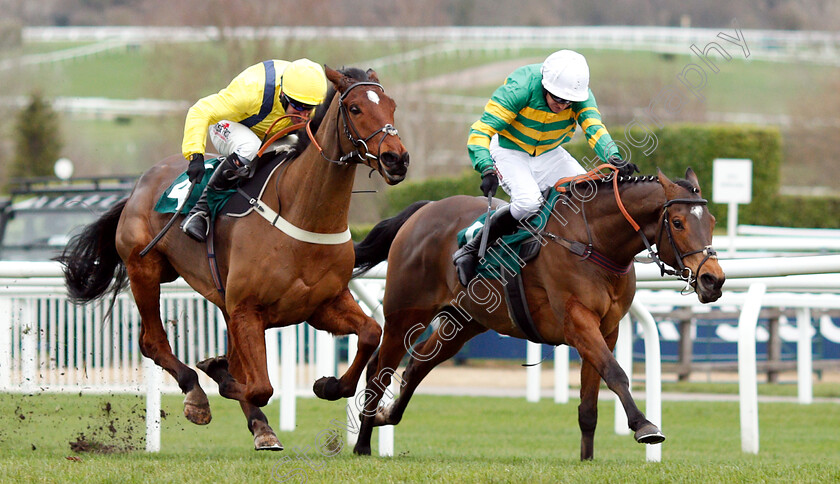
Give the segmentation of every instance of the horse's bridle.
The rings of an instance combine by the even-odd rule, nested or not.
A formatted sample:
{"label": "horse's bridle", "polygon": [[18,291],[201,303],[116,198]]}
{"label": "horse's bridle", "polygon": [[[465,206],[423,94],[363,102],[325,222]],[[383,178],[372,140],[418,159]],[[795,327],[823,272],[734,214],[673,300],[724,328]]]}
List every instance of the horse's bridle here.
{"label": "horse's bridle", "polygon": [[[333,160],[325,155],[322,148],[317,143],[308,123],[307,126],[307,133],[313,143],[317,148],[322,157],[327,161],[341,165],[346,165],[350,164],[353,158],[358,158],[352,163],[359,163],[365,161],[365,158],[375,160],[378,164],[380,160],[379,155],[372,154],[369,150],[367,142],[377,135],[382,133],[381,139],[379,140],[378,149],[381,153],[381,147],[387,136],[399,136],[398,131],[393,125],[387,124],[374,132],[366,138],[362,138],[348,114],[343,102],[350,91],[357,87],[366,85],[378,87],[384,91],[384,87],[380,83],[369,81],[362,81],[351,85],[339,96],[339,110],[344,126],[344,134],[356,149],[343,155],[338,160]],[[363,152],[359,152],[359,146],[363,148]]]}
{"label": "horse's bridle", "polygon": [[675,199],[669,200],[664,204],[656,239],[657,248],[662,248],[662,241],[663,233],[667,234],[668,240],[676,259],[677,270],[669,269],[661,259],[658,252],[654,251],[649,242],[641,230],[638,231],[641,236],[651,258],[659,267],[662,275],[673,275],[686,282],[687,287],[696,288],[696,276],[691,269],[684,264],[683,259],[694,254],[702,253],[704,257],[697,268],[697,274],[699,274],[704,264],[711,258],[716,258],[716,252],[710,245],[697,250],[684,253],[680,251],[675,242],[672,234],[668,208],[674,204],[697,205],[707,205],[708,200],[702,199]]}

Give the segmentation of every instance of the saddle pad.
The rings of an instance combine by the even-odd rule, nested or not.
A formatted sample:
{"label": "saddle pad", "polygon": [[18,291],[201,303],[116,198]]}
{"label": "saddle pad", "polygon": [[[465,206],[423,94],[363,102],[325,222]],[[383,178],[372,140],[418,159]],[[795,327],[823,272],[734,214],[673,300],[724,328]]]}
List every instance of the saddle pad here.
{"label": "saddle pad", "polygon": [[[501,237],[500,241],[488,248],[484,258],[479,261],[477,273],[488,279],[504,279],[504,273],[519,274],[526,261],[535,258],[539,251],[540,243],[530,245],[525,243],[530,240],[535,240],[534,234],[541,232],[547,223],[551,214],[551,209],[562,194],[552,189],[548,196],[548,200],[537,214],[526,221],[530,229],[520,228],[517,232]],[[474,223],[457,233],[458,247],[462,246],[475,237],[481,237],[487,213],[480,215]],[[527,244],[527,250],[523,249]]]}
{"label": "saddle pad", "polygon": [[[245,215],[252,207],[244,196],[240,197],[231,197],[238,191],[234,188],[229,190],[208,192],[208,204],[213,218],[220,214],[235,216]],[[289,154],[285,153],[270,160],[264,159],[257,164],[258,168],[254,176],[244,181],[240,187],[249,197],[258,198],[262,192],[270,174]],[[154,210],[161,213],[175,213],[178,206],[186,195],[190,185],[186,171],[176,178],[159,199]],[[181,210],[181,214],[187,214],[197,201],[222,158],[216,158],[205,161],[205,173],[201,181],[193,190],[188,201]]]}

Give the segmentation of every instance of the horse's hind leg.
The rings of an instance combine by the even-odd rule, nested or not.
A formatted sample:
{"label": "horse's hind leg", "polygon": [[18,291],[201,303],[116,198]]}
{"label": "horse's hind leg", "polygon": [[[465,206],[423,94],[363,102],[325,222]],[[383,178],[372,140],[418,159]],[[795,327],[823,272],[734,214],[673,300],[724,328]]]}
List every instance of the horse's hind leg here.
{"label": "horse's hind leg", "polygon": [[[400,421],[414,392],[424,378],[438,365],[456,355],[466,342],[488,329],[471,320],[449,328],[438,328],[429,338],[417,345],[409,351],[411,358],[403,374],[403,380],[399,395],[389,406],[384,408],[380,407],[373,421],[373,426],[390,425],[397,425]],[[448,334],[442,335],[449,329],[456,331],[454,335]]]}
{"label": "horse's hind leg", "polygon": [[391,380],[391,376],[395,372],[407,350],[407,346],[412,345],[422,333],[434,317],[434,310],[406,310],[389,316],[385,325],[382,342],[378,350],[379,357],[375,366],[372,361],[368,367],[367,384],[364,393],[365,397],[361,411],[361,424],[354,452],[360,455],[371,455],[371,437],[378,406],[381,399]]}
{"label": "horse's hind leg", "polygon": [[186,394],[184,402],[184,414],[189,421],[201,425],[208,424],[211,420],[211,413],[208,400],[205,393],[199,384],[196,372],[175,357],[169,344],[160,316],[160,285],[162,269],[162,262],[159,255],[153,251],[145,256],[140,264],[138,254],[135,250],[126,266],[132,292],[141,317],[140,346],[142,354],[151,359],[175,378],[182,392]]}
{"label": "horse's hind leg", "polygon": [[342,398],[348,398],[355,395],[357,386],[362,373],[379,344],[382,331],[378,323],[363,312],[347,288],[342,293],[328,304],[321,307],[308,319],[309,324],[317,329],[327,331],[335,335],[354,334],[358,335],[358,346],[355,358],[345,373],[339,380],[331,376],[318,378],[313,387],[314,393],[320,398],[333,401]]}
{"label": "horse's hind leg", "polygon": [[[658,428],[646,419],[644,415],[638,408],[630,393],[628,377],[613,356],[610,346],[614,347],[617,336],[617,330],[607,336],[609,344],[600,331],[600,318],[574,297],[571,297],[566,305],[567,319],[564,332],[567,342],[578,350],[583,360],[590,364],[621,401],[627,415],[629,427],[635,432],[635,438],[637,442],[651,444],[662,442],[665,438]],[[583,432],[584,426],[592,425],[594,432],[594,421],[588,421],[594,416],[592,409],[583,408],[584,420],[581,424]],[[582,440],[582,458],[589,458],[584,455],[584,443]],[[582,387],[585,376],[582,372]],[[595,380],[590,375],[586,380]],[[582,389],[582,407],[584,406]],[[597,405],[597,401],[589,404]]]}

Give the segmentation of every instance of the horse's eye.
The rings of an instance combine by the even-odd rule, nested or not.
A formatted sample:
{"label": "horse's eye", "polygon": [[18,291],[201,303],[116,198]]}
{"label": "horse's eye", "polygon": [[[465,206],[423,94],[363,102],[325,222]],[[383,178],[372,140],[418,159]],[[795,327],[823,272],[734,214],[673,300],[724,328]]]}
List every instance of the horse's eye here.
{"label": "horse's eye", "polygon": [[679,219],[673,219],[672,222],[673,227],[678,230],[682,230],[684,227],[682,221]]}
{"label": "horse's eye", "polygon": [[349,109],[349,112],[355,115],[359,114],[361,113],[361,109],[356,105],[351,105]]}

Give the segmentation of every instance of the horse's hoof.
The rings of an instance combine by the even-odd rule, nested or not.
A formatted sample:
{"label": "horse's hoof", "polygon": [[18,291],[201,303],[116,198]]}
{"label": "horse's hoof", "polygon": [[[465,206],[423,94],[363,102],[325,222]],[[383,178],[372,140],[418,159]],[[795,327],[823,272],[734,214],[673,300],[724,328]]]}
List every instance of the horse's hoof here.
{"label": "horse's hoof", "polygon": [[321,377],[314,383],[313,388],[315,395],[319,398],[330,401],[334,401],[341,398],[339,380],[334,377]]}
{"label": "horse's hoof", "polygon": [[196,364],[196,367],[204,372],[209,376],[211,372],[221,369],[228,372],[228,362],[225,356],[217,356],[210,358],[206,359]]}
{"label": "horse's hoof", "polygon": [[204,425],[209,424],[212,418],[211,412],[209,404],[198,405],[186,402],[184,404],[184,416],[191,422],[198,425]]}
{"label": "horse's hoof", "polygon": [[259,451],[261,450],[278,451],[282,451],[284,448],[279,440],[273,432],[268,432],[263,434],[255,436],[254,439],[255,450]]}
{"label": "horse's hoof", "polygon": [[651,423],[649,423],[644,425],[636,431],[634,436],[636,441],[639,443],[648,444],[657,444],[664,441],[665,437],[657,427]]}
{"label": "horse's hoof", "polygon": [[371,449],[370,445],[368,445],[362,446],[357,443],[357,444],[354,448],[354,454],[360,455],[363,456],[370,456],[371,454]]}

